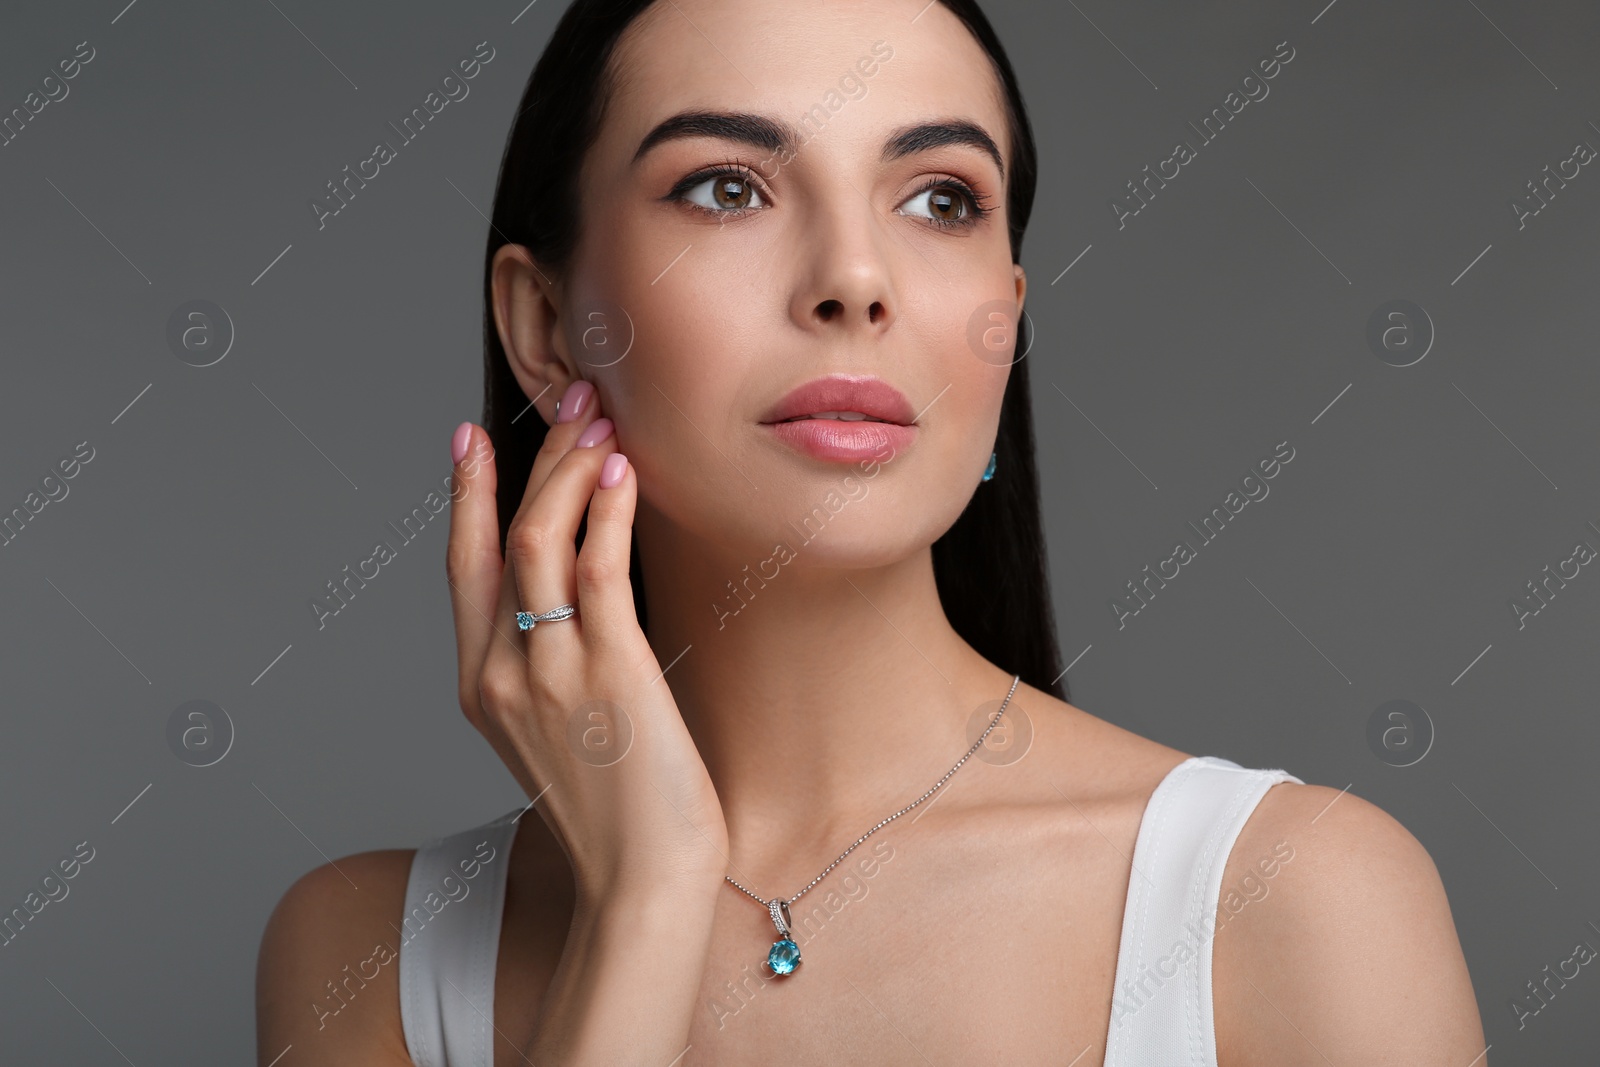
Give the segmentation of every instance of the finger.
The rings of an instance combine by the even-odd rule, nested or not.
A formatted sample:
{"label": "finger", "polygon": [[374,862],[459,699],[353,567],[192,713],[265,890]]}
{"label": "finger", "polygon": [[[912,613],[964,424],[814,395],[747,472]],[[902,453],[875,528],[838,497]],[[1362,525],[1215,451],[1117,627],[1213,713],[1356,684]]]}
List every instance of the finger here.
{"label": "finger", "polygon": [[586,637],[617,635],[638,624],[630,572],[632,530],[637,498],[637,480],[624,454],[612,451],[602,463],[597,487],[588,507],[588,521],[584,542],[578,553],[574,571],[578,598],[583,607],[586,625],[582,632]]}
{"label": "finger", "polygon": [[[575,440],[575,446],[555,464],[530,509],[525,505],[507,535],[507,558],[515,577],[516,595],[523,610],[543,612],[564,604],[574,604],[582,612],[575,575],[577,531],[598,482],[601,467],[611,448],[599,447],[615,439],[610,419],[599,418]],[[536,625],[527,635],[530,658],[537,663],[566,663],[579,652],[580,619],[574,618]]]}
{"label": "finger", "polygon": [[487,434],[472,423],[463,423],[452,442],[452,454],[461,453],[461,459],[455,464],[446,563],[458,650],[458,683],[463,710],[472,717],[478,709],[477,685],[493,631],[493,623],[502,568],[496,501],[497,474],[493,447]]}
{"label": "finger", "polygon": [[[497,590],[497,608],[493,611],[494,633],[486,663],[488,669],[497,673],[510,669],[512,659],[518,676],[524,676],[529,666],[538,667],[529,659],[527,636],[515,623],[518,610],[547,611],[567,600],[556,600],[546,604],[525,603],[516,583],[515,566],[510,548],[512,534],[527,517],[554,467],[598,417],[600,402],[593,383],[573,382],[558,404],[558,420],[547,428],[543,444],[535,456],[517,511],[508,525],[503,567]],[[547,674],[539,672],[548,686],[550,680]]]}
{"label": "finger", "polygon": [[574,447],[577,441],[600,416],[600,399],[594,385],[575,380],[558,403],[558,420],[547,428],[543,443],[536,454],[517,510],[508,526],[508,531],[522,520],[558,462]]}

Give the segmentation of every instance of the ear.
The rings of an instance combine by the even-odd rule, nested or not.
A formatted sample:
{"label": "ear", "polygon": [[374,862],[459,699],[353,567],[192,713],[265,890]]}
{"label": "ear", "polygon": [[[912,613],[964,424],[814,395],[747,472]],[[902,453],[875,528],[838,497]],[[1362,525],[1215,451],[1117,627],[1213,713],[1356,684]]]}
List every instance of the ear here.
{"label": "ear", "polygon": [[1020,264],[1014,264],[1014,275],[1019,316],[1023,307],[1027,285],[1026,272]]}
{"label": "ear", "polygon": [[525,246],[507,243],[496,250],[491,269],[492,306],[496,329],[511,370],[525,395],[532,400],[547,424],[555,424],[556,404],[572,380],[581,377],[568,351],[560,317],[561,289],[538,268]]}

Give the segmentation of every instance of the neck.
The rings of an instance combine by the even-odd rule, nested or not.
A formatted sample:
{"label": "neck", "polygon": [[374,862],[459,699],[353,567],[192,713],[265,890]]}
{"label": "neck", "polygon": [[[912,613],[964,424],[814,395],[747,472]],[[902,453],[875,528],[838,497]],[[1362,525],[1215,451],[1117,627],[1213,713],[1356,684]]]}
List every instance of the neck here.
{"label": "neck", "polygon": [[[715,786],[729,833],[730,874],[759,893],[791,895],[869,828],[927,791],[972,744],[967,724],[985,703],[990,717],[1011,686],[1011,676],[986,661],[952,629],[939,599],[929,549],[877,567],[830,567],[819,551],[791,538],[784,550],[723,555],[684,535],[640,502],[636,526],[649,615],[648,639]],[[925,802],[927,807],[958,782],[959,774]]]}

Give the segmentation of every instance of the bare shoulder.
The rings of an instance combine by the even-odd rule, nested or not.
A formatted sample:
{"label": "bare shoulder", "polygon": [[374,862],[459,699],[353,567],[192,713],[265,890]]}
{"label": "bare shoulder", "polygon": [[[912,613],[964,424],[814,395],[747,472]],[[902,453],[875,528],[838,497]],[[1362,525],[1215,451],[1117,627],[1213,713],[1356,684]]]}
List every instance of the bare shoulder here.
{"label": "bare shoulder", "polygon": [[294,1046],[294,1062],[304,1066],[350,1064],[366,1067],[399,1067],[410,1064],[399,1017],[398,938],[394,924],[401,918],[414,849],[389,849],[354,854],[313,869],[298,878],[283,894],[267,921],[259,949],[256,978],[258,1066],[270,1064],[290,1045]]}
{"label": "bare shoulder", "polygon": [[[1068,868],[1049,876],[1074,878],[1083,873],[1069,866],[1083,862],[1081,854],[1062,850],[1063,841],[1049,835],[1086,836],[1096,857],[1107,842],[1111,843],[1110,858],[1116,861],[1104,872],[1109,884],[1126,882],[1128,863],[1149,798],[1174,767],[1190,758],[1189,754],[1124,728],[1049,693],[1024,683],[1018,687],[1001,728],[986,740],[983,762],[998,769],[964,773],[988,773],[989,779],[975,795],[1010,808],[1005,815],[1015,830],[1040,834],[1036,856],[1043,862],[1071,856]],[[978,815],[991,820],[995,812],[982,808]]]}
{"label": "bare shoulder", "polygon": [[1350,793],[1323,786],[1288,782],[1271,786],[1242,829],[1225,864],[1214,945],[1213,998],[1219,1065],[1245,1067],[1356,1062],[1367,1064],[1441,1064],[1486,1066],[1481,1019],[1444,888],[1427,849],[1399,822],[1381,808]]}
{"label": "bare shoulder", "polygon": [[1116,794],[1136,800],[1139,808],[1157,784],[1172,768],[1191,755],[1116,725],[1047,692],[1022,683],[1014,698],[1026,720],[1017,724],[1030,735],[1032,745],[1043,752],[1047,760],[1067,781],[1081,781],[1108,795]]}

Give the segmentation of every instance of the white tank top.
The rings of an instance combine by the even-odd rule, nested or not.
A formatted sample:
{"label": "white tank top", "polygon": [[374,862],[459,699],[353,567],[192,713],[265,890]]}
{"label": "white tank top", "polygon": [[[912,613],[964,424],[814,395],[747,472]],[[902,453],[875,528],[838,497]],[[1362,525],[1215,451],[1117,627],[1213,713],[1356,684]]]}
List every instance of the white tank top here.
{"label": "white tank top", "polygon": [[[1169,771],[1148,800],[1137,835],[1123,917],[1104,1067],[1217,1067],[1211,984],[1212,949],[1225,864],[1235,839],[1262,796],[1277,782],[1302,782],[1282,769],[1250,769],[1217,756],[1187,758]],[[410,869],[399,957],[401,1016],[408,1051],[416,1067],[492,1067],[494,981],[509,854],[521,806],[486,824],[428,841],[417,849]],[[1269,855],[1261,858],[1258,880],[1276,870]],[[1252,900],[1229,886],[1230,918],[1233,900]]]}

